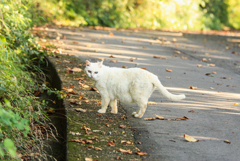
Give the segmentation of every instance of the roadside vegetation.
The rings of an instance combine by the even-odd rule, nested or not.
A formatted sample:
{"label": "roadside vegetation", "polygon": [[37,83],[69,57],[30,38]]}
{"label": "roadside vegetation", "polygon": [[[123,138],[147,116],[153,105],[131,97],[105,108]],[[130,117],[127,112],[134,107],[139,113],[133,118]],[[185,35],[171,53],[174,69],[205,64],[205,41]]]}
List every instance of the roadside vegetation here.
{"label": "roadside vegetation", "polygon": [[[193,1],[189,0],[128,0],[77,0],[36,0],[34,16],[37,20],[36,23],[40,24],[53,22],[58,25],[79,26],[105,26],[119,28],[134,28],[138,27],[152,29],[184,30],[214,30],[229,29],[231,28],[236,29],[240,29],[240,2],[237,0],[197,0]],[[41,15],[40,19],[37,18]]]}
{"label": "roadside vegetation", "polygon": [[43,91],[48,91],[49,94],[58,92],[49,89],[46,84],[46,76],[42,70],[45,65],[45,61],[44,57],[45,51],[36,42],[34,38],[27,30],[32,26],[31,15],[29,9],[34,4],[30,1],[26,0],[17,0],[11,1],[5,0],[1,0],[0,7],[0,86],[0,160],[12,160],[18,159],[27,160],[37,158],[46,158],[49,156],[44,151],[44,145],[42,140],[47,138],[48,133],[53,133],[50,125],[46,123],[48,119],[47,115],[47,102],[44,100],[39,101],[39,96]]}

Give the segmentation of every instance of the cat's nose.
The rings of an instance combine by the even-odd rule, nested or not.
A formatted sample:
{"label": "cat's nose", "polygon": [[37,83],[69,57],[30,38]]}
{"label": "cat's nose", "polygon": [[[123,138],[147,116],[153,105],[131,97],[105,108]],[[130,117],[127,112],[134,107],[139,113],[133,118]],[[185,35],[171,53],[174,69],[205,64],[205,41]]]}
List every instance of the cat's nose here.
{"label": "cat's nose", "polygon": [[91,78],[93,78],[93,75],[91,75]]}

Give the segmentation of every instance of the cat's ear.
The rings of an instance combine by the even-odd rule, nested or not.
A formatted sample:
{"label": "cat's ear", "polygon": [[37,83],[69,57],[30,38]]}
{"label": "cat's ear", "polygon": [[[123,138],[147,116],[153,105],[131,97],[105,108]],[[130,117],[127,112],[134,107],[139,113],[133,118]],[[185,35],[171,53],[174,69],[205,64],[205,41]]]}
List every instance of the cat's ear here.
{"label": "cat's ear", "polygon": [[102,61],[98,63],[99,68],[102,68],[103,63],[103,59]]}
{"label": "cat's ear", "polygon": [[86,66],[90,66],[91,64],[87,59],[86,62]]}

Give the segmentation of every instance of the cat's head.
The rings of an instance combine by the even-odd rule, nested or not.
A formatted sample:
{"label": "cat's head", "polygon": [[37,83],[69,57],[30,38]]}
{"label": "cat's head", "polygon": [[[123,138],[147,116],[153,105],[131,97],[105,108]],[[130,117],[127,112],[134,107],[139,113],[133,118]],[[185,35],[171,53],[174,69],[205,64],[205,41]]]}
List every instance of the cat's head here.
{"label": "cat's head", "polygon": [[88,76],[96,81],[99,80],[102,74],[103,61],[95,63],[92,63],[87,60],[86,61],[86,66],[85,70]]}

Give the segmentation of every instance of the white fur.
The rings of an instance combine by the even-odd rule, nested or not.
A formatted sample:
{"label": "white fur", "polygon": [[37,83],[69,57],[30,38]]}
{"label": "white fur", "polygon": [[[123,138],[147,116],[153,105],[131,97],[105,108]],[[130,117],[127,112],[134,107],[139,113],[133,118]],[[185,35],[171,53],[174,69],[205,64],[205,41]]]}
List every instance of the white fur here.
{"label": "white fur", "polygon": [[[108,67],[101,64],[104,62],[96,63],[91,63],[88,61],[86,61],[86,67],[85,69],[89,77],[93,78],[96,82],[96,87],[99,91],[101,95],[102,99],[102,108],[97,112],[101,113],[105,113],[109,104],[112,109],[111,113],[117,113],[117,99],[125,103],[136,103],[139,107],[138,112],[133,113],[134,117],[141,118],[145,112],[147,105],[148,100],[155,88],[157,88],[164,96],[173,101],[176,101],[185,98],[185,95],[175,95],[168,92],[158,79],[157,76],[145,70],[138,68],[132,68],[128,69],[112,67]],[[87,72],[91,70],[91,73]],[[98,72],[97,74],[94,72]]]}

